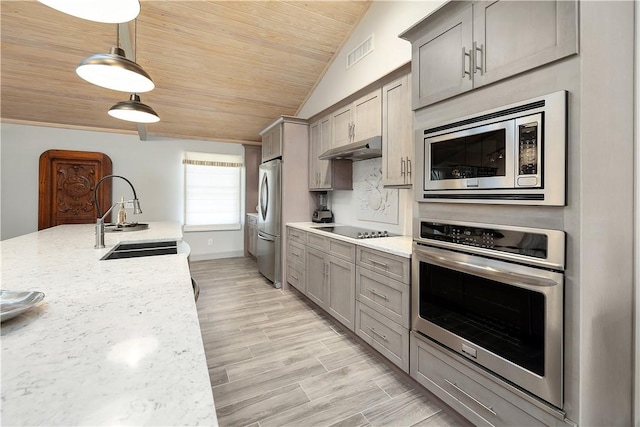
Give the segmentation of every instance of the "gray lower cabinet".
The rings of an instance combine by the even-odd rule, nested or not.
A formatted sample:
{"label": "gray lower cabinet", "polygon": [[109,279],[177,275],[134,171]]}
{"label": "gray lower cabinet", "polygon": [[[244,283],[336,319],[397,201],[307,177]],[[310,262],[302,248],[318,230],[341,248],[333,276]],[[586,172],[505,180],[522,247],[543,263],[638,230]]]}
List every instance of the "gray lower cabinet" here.
{"label": "gray lower cabinet", "polygon": [[257,242],[258,236],[257,221],[257,217],[253,215],[247,215],[248,239],[248,252],[255,257],[257,254]]}
{"label": "gray lower cabinet", "polygon": [[[305,232],[288,226],[287,281],[337,320],[353,331],[375,349],[406,372],[409,372],[410,276],[410,259],[371,249],[313,232]],[[306,238],[305,244],[300,243]]]}
{"label": "gray lower cabinet", "polygon": [[287,281],[299,291],[304,294],[306,293],[306,282],[305,278],[306,262],[306,248],[303,244],[290,240],[289,239],[287,251]]}
{"label": "gray lower cabinet", "polygon": [[328,287],[327,310],[331,315],[353,331],[355,322],[355,265],[351,262],[346,261],[331,255],[327,255],[325,259],[327,264],[327,268],[328,274],[327,279]]}
{"label": "gray lower cabinet", "polygon": [[358,301],[357,303],[356,322],[356,334],[392,362],[408,373],[409,371],[409,330],[406,328],[394,322],[389,321],[386,317]]}
{"label": "gray lower cabinet", "polygon": [[567,426],[571,425],[561,420],[562,414],[552,415],[522,397],[517,389],[512,392],[505,387],[498,385],[486,378],[486,374],[479,368],[473,369],[460,362],[447,352],[412,332],[410,338],[410,375],[426,388],[474,424],[480,426]]}
{"label": "gray lower cabinet", "polygon": [[406,372],[409,373],[410,286],[410,259],[359,246],[356,255],[356,334]]}
{"label": "gray lower cabinet", "polygon": [[349,262],[312,247],[306,247],[306,296],[350,329],[354,331],[355,315],[355,266],[353,262]]}

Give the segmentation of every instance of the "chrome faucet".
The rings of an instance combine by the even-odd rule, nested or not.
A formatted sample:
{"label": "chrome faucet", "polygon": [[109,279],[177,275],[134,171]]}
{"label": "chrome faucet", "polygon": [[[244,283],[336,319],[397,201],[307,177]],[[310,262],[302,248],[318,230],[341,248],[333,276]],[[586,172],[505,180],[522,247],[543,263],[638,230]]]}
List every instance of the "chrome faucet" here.
{"label": "chrome faucet", "polygon": [[118,205],[122,202],[115,202],[102,216],[99,204],[97,194],[99,187],[104,180],[108,178],[121,178],[129,184],[133,192],[133,199],[127,202],[133,202],[134,214],[140,214],[142,213],[135,189],[129,180],[119,175],[108,175],[103,177],[99,180],[94,188],[94,203],[97,210],[96,233],[96,242],[94,247],[97,249],[105,248],[104,241],[104,218]]}

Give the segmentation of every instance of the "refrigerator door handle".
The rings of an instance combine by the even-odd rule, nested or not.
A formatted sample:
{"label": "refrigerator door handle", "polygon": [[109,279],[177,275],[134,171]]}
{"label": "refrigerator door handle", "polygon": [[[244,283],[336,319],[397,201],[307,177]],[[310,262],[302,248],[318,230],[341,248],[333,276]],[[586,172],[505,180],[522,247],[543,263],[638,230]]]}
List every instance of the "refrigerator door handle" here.
{"label": "refrigerator door handle", "polygon": [[266,172],[263,176],[260,189],[260,207],[263,220],[266,220],[269,202],[269,185]]}
{"label": "refrigerator door handle", "polygon": [[262,240],[269,241],[275,241],[275,238],[270,238],[264,235],[259,232],[258,234],[258,238]]}

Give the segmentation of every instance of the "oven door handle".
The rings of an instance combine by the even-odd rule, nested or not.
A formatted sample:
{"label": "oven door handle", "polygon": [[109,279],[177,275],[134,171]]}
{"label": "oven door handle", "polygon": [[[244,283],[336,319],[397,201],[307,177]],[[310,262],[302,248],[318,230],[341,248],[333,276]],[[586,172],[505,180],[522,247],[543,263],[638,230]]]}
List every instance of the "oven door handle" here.
{"label": "oven door handle", "polygon": [[455,269],[463,272],[493,280],[521,286],[546,287],[552,287],[558,285],[558,283],[550,279],[503,270],[497,269],[493,267],[483,266],[468,263],[463,261],[451,260],[441,256],[429,253],[420,249],[416,249],[418,256],[424,258],[428,258],[432,263],[442,267]]}

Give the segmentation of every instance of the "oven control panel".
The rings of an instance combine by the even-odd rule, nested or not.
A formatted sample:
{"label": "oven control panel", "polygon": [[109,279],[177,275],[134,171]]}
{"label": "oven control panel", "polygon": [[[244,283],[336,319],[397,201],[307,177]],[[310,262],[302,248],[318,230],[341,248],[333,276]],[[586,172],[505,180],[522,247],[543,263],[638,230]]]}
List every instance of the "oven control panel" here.
{"label": "oven control panel", "polygon": [[420,240],[446,242],[454,245],[469,246],[483,249],[487,251],[505,252],[530,257],[546,259],[548,252],[548,239],[546,234],[498,227],[486,227],[425,221],[421,221],[420,226]]}

